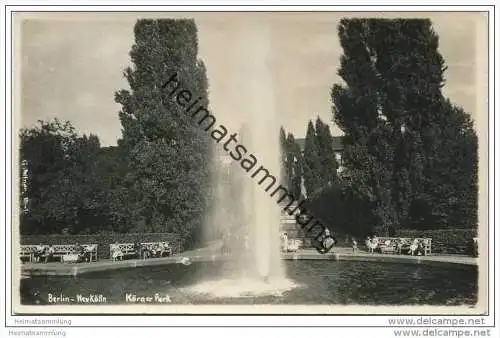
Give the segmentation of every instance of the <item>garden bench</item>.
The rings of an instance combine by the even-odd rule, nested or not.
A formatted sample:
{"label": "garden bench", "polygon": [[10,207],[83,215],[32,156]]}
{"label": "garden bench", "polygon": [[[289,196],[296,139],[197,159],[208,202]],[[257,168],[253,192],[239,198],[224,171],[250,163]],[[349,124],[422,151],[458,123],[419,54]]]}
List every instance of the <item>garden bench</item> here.
{"label": "garden bench", "polygon": [[379,244],[378,249],[379,247],[382,254],[388,253],[392,253],[393,254],[397,252],[397,240],[394,238],[387,238],[381,237],[383,238],[378,238],[379,240]]}
{"label": "garden bench", "polygon": [[430,238],[416,238],[422,245],[424,248],[424,255],[426,256],[431,254],[432,252],[432,239]]}
{"label": "garden bench", "polygon": [[112,254],[115,249],[118,249],[123,254],[122,258],[133,256],[136,256],[137,254],[134,243],[117,243],[115,244],[110,244],[110,258],[112,258]]}
{"label": "garden bench", "polygon": [[[160,243],[166,243],[164,242],[145,242],[140,244],[145,248],[150,251],[152,251],[154,247],[160,245]],[[167,253],[167,256],[171,256],[172,254],[172,249],[169,244],[168,247],[163,251]]]}
{"label": "garden bench", "polygon": [[[69,245],[52,245],[54,252],[52,257],[58,259],[62,262],[73,262],[78,260],[79,254],[78,250],[76,245],[73,244]],[[39,245],[21,245],[21,254],[20,252],[21,259],[27,258],[30,263],[34,261],[35,254],[38,250]],[[81,246],[86,249],[89,254],[89,262],[97,261],[97,244],[85,244]],[[44,247],[48,248],[48,245],[44,245]]]}
{"label": "garden bench", "polygon": [[[378,237],[379,242],[379,246],[381,253],[401,253],[409,249],[410,245],[416,240],[423,246],[424,251],[424,255],[430,255],[432,252],[431,248],[432,238],[413,238],[391,237]],[[402,240],[405,242],[401,248],[401,252],[399,252],[398,247],[398,243]],[[387,241],[391,241],[389,245],[386,244]]]}
{"label": "garden bench", "polygon": [[[77,245],[71,244],[73,245],[53,245],[54,253],[52,257],[59,258],[61,262],[76,262],[78,259],[80,253],[78,249]],[[83,244],[82,247],[86,249],[87,252],[89,252],[89,263],[97,260],[97,250],[98,244]]]}

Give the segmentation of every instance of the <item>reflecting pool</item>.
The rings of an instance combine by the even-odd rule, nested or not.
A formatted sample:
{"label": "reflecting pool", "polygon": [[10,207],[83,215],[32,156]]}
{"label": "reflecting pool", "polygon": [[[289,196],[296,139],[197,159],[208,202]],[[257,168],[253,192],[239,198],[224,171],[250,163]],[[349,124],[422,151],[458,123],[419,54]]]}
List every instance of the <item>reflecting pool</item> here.
{"label": "reflecting pool", "polygon": [[219,277],[231,275],[224,271],[225,265],[220,262],[194,263],[188,266],[180,264],[172,264],[90,273],[75,277],[33,277],[21,280],[21,302],[26,305],[49,304],[49,297],[67,296],[73,298],[77,295],[104,295],[107,304],[121,304],[130,303],[130,299],[126,300],[126,294],[147,297],[156,294],[167,297],[172,304],[353,304],[376,305],[474,305],[477,301],[477,266],[446,264],[433,265],[421,264],[367,262],[349,261],[291,260],[284,262],[287,279],[280,282],[250,280],[253,284],[249,285],[244,276],[234,280]]}

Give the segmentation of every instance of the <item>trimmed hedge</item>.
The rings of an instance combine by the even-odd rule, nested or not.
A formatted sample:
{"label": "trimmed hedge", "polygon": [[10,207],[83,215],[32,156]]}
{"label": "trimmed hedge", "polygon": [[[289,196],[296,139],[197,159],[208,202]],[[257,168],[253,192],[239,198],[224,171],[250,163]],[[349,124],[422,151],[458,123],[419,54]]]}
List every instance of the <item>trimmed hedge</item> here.
{"label": "trimmed hedge", "polygon": [[447,254],[452,254],[473,255],[473,238],[477,236],[477,229],[453,229],[431,230],[418,230],[402,229],[396,231],[396,237],[421,238],[432,238],[432,253]]}
{"label": "trimmed hedge", "polygon": [[116,242],[121,243],[144,242],[169,242],[172,248],[172,253],[178,253],[183,251],[179,236],[173,233],[130,233],[128,234],[116,233],[114,234],[100,234],[78,235],[25,235],[21,236],[21,245],[34,245],[42,243],[43,244],[54,245],[83,244],[98,244],[98,259],[106,259],[110,257],[109,245]]}

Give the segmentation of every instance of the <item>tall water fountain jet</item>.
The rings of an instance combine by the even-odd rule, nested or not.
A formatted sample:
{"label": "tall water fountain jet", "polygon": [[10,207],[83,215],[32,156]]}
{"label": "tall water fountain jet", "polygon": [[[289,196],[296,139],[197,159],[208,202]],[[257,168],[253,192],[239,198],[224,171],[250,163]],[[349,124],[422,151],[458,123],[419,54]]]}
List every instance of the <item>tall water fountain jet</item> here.
{"label": "tall water fountain jet", "polygon": [[[238,109],[234,114],[240,123],[240,128],[229,132],[237,132],[237,144],[245,147],[247,151],[240,160],[235,160],[227,149],[236,157],[235,142],[225,150],[222,141],[217,147],[213,170],[214,202],[208,223],[209,232],[219,234],[223,239],[224,267],[218,279],[213,281],[204,281],[194,287],[194,291],[224,297],[278,295],[294,286],[292,282],[286,279],[285,272],[280,255],[280,208],[275,197],[269,196],[279,183],[280,161],[279,123],[276,118],[276,109],[269,58],[271,32],[266,22],[262,21],[255,25],[246,26],[242,24],[233,45],[232,63],[228,61],[228,71],[232,72],[232,85],[235,91],[228,94],[233,96],[227,99],[237,103]],[[242,161],[248,159],[253,160],[249,154],[255,155],[256,165],[247,171],[242,166]],[[266,191],[272,180],[268,179],[261,181],[267,174],[273,175],[276,179],[275,185]],[[267,170],[259,170],[261,166]]]}

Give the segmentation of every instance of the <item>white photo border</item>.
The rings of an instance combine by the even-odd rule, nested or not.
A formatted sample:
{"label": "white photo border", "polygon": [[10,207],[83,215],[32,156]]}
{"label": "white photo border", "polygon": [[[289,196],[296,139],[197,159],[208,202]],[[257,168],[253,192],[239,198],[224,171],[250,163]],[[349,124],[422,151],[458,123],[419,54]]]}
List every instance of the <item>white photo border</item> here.
{"label": "white photo border", "polygon": [[[101,5],[99,1],[85,1],[94,5],[66,5],[61,1],[53,1],[54,5],[4,5],[2,10],[5,23],[1,28],[1,35],[5,37],[1,55],[6,58],[0,74],[5,81],[5,94],[1,99],[6,108],[5,120],[1,124],[5,130],[0,147],[5,158],[5,171],[1,186],[5,194],[4,199],[5,213],[2,218],[6,220],[0,239],[5,245],[5,261],[2,261],[2,268],[5,272],[4,286],[6,303],[2,310],[5,314],[5,327],[32,327],[23,323],[31,319],[50,319],[63,318],[71,321],[71,327],[182,327],[190,326],[205,327],[249,326],[270,327],[292,326],[297,327],[380,327],[391,328],[408,326],[388,325],[388,320],[400,315],[417,320],[421,315],[410,315],[415,311],[415,307],[398,307],[399,314],[383,315],[371,315],[367,306],[367,313],[363,315],[275,315],[269,314],[249,315],[237,314],[231,315],[175,314],[161,315],[146,308],[134,314],[112,315],[93,315],[89,314],[67,315],[50,314],[42,315],[14,315],[12,305],[12,216],[8,211],[12,211],[12,202],[10,197],[12,192],[12,139],[13,135],[12,126],[12,38],[11,33],[12,13],[20,11],[74,12],[85,11],[114,12],[146,12],[166,11],[170,12],[231,11],[353,11],[361,12],[400,11],[428,12],[433,11],[484,11],[489,13],[488,70],[488,192],[488,226],[490,233],[488,240],[489,255],[488,266],[488,314],[470,316],[460,315],[465,318],[485,318],[484,323],[476,327],[495,327],[498,322],[494,319],[498,316],[495,283],[498,263],[495,244],[500,239],[495,228],[495,167],[496,143],[495,132],[496,122],[494,113],[496,107],[498,94],[495,90],[495,79],[498,79],[498,70],[495,66],[495,53],[498,42],[494,33],[496,17],[495,6],[437,5],[420,6],[416,3],[409,6],[375,5],[367,5],[327,6],[328,1],[322,1],[322,5],[287,6],[279,5],[225,6],[225,2],[217,6],[160,6],[165,1],[147,2],[139,6],[127,6]],[[454,318],[458,317],[444,311],[439,317]],[[68,325],[44,325],[44,327],[65,327]],[[280,312],[273,308],[272,313]],[[429,318],[436,315],[424,315]],[[448,2],[455,4],[460,1]],[[426,1],[431,4],[436,2]]]}

